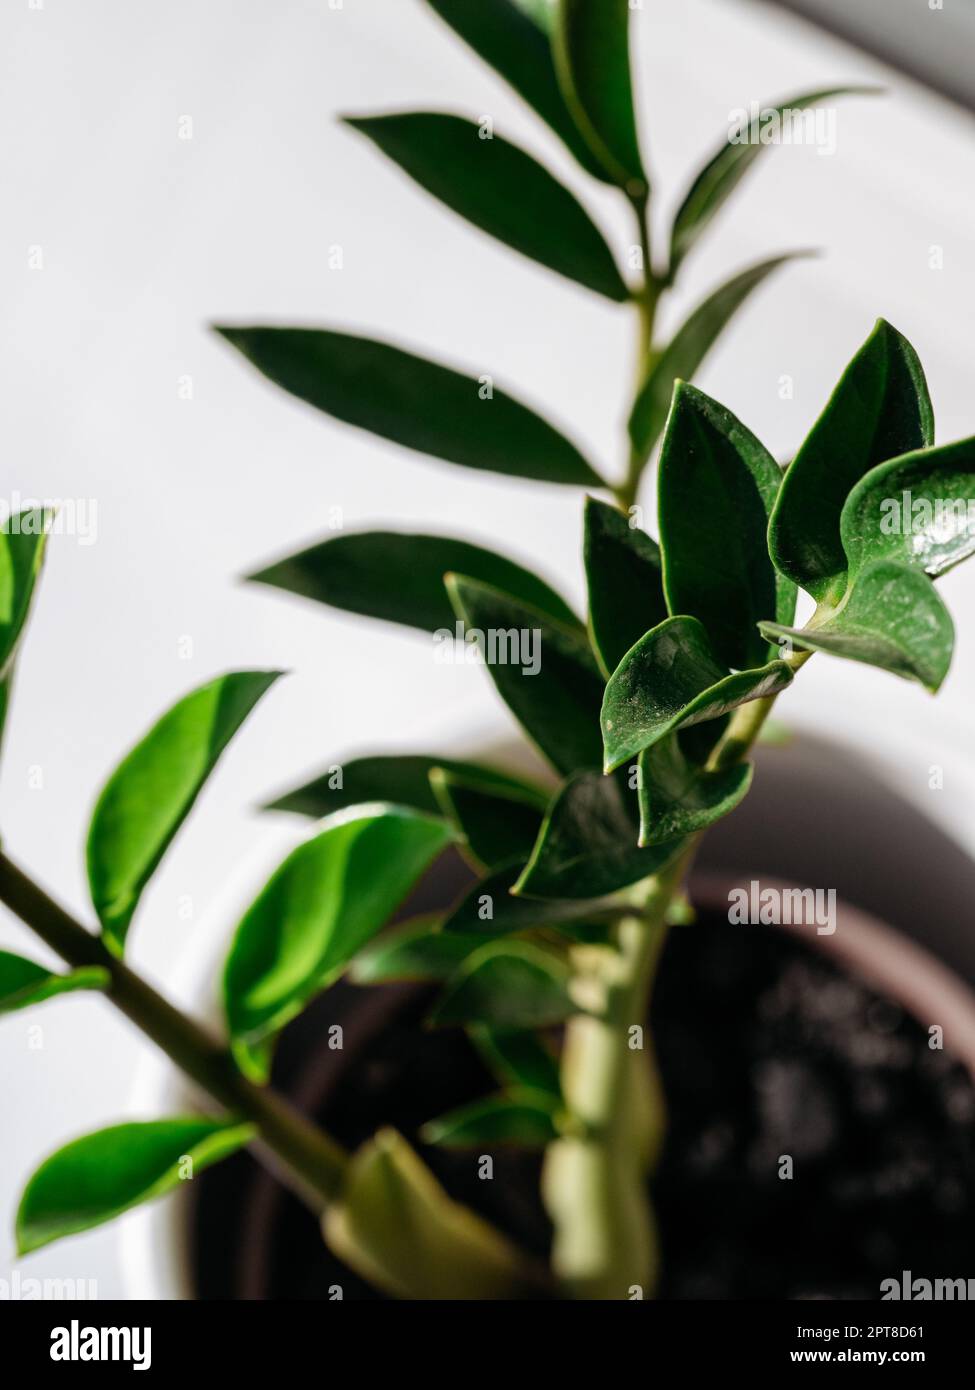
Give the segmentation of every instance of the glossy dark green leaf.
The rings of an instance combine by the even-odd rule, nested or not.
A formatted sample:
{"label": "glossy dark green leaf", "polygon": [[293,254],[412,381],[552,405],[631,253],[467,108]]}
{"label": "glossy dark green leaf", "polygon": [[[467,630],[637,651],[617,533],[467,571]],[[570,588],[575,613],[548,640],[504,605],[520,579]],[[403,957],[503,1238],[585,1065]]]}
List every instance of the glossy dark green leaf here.
{"label": "glossy dark green leaf", "polygon": [[133,1207],[162,1195],[251,1141],[254,1128],[236,1121],[211,1121],[199,1117],[119,1124],[84,1136],[57,1151],[36,1170],[24,1192],[16,1219],[17,1250],[21,1256],[52,1242],[110,1221]]}
{"label": "glossy dark green leaf", "polygon": [[588,496],[586,503],[584,557],[588,588],[589,620],[592,643],[606,676],[610,675],[627,651],[645,632],[659,624],[668,615],[662,584],[660,552],[657,544],[616,507]]}
{"label": "glossy dark green leaf", "polygon": [[640,754],[639,767],[640,845],[659,845],[689,836],[706,828],[734,810],[750,789],[753,769],[751,764],[740,764],[722,771],[706,771],[687,760],[676,735],[661,740]]}
{"label": "glossy dark green leaf", "polygon": [[975,437],[954,444],[918,451],[882,464],[866,475],[850,493],[841,515],[841,535],[852,578],[876,560],[895,560],[912,565],[932,577],[943,574],[975,552]]}
{"label": "glossy dark green leaf", "polygon": [[41,509],[28,509],[7,518],[0,528],[0,740],[2,740],[16,655],[26,622],[35,585],[44,557],[50,514]]}
{"label": "glossy dark green leaf", "polygon": [[640,153],[632,86],[629,42],[630,0],[560,0],[555,15],[553,41],[556,69],[565,100],[586,141],[611,178],[635,198],[645,194],[647,184]]}
{"label": "glossy dark green leaf", "polygon": [[810,253],[796,252],[766,260],[736,275],[711,294],[691,313],[653,363],[634,404],[628,427],[634,449],[643,457],[648,456],[664,428],[672,399],[675,380],[691,380],[723,330],[754,290],[775,270],[789,261]]}
{"label": "glossy dark green leaf", "polygon": [[479,868],[492,869],[517,858],[524,859],[530,852],[542,822],[545,806],[544,799],[503,794],[471,779],[460,777],[443,769],[435,769],[431,775],[433,788],[443,812],[463,837],[464,846]]}
{"label": "glossy dark green leaf", "polygon": [[318,819],[346,807],[377,801],[385,801],[438,815],[443,813],[429,781],[430,772],[437,767],[489,787],[494,786],[518,795],[544,798],[544,794],[508,774],[478,764],[449,759],[440,754],[411,754],[367,756],[333,764],[317,778],[270,803],[265,809],[292,812]]}
{"label": "glossy dark green leaf", "polygon": [[490,942],[467,958],[448,984],[431,1014],[431,1022],[438,1026],[479,1023],[502,1029],[536,1028],[558,1023],[577,1010],[569,995],[570,970],[562,958],[529,942],[509,940]]}
{"label": "glossy dark green leaf", "polygon": [[881,319],[864,345],[852,359],[828,403],[788,469],[770,522],[769,549],[778,571],[807,590],[821,603],[836,603],[845,591],[847,563],[841,537],[841,514],[849,493],[864,475],[881,463],[932,444],[934,433],[933,414],[923,371],[914,349],[902,335]]}
{"label": "glossy dark green leaf", "polygon": [[234,734],[280,673],[273,671],[244,671],[227,674],[197,689],[169,709],[119,765],[101,793],[92,816],[87,845],[87,869],[92,900],[103,929],[103,937],[114,949],[121,951],[140,896]]}
{"label": "glossy dark green leaf", "polygon": [[333,330],[256,327],[220,327],[216,330],[269,379],[284,390],[333,417],[409,448],[463,466],[549,482],[599,487],[604,485],[576,447],[543,418],[482,376],[467,375],[385,343]]}
{"label": "glossy dark green leaf", "polygon": [[580,132],[565,102],[557,78],[549,36],[549,26],[537,22],[544,12],[540,0],[530,3],[526,0],[428,0],[429,4],[454,31],[509,83],[562,140],[584,169],[596,177],[605,180],[609,177]]}
{"label": "glossy dark green leaf", "polygon": [[733,136],[726,136],[716,152],[697,175],[677,211],[671,233],[669,275],[673,277],[684,257],[734,191],[759,155],[769,144],[761,138],[763,129],[770,129],[773,119],[780,121],[784,112],[791,110],[801,111],[843,95],[868,95],[880,90],[866,87],[838,87],[801,94],[769,107],[763,107],[759,119],[740,126]]}
{"label": "glossy dark green leaf", "polygon": [[791,683],[793,673],[783,661],[775,661],[761,668],[729,674],[717,661],[703,626],[695,618],[682,616],[670,618],[648,634],[628,653],[606,687],[602,713],[607,771],[617,767],[676,730],[714,719],[749,701],[777,694]]}
{"label": "glossy dark green leaf", "polygon": [[570,625],[580,624],[566,603],[544,581],[515,562],[477,545],[444,537],[386,532],[342,534],[284,559],[250,576],[252,580],[280,588],[344,610],[429,631],[455,628],[455,615],[443,582],[446,572],[459,572],[492,585]]}
{"label": "glossy dark green leaf", "polygon": [[665,592],[671,614],[695,616],[704,624],[717,657],[732,669],[747,669],[768,660],[768,648],[756,627],[761,620],[791,623],[796,602],[796,586],[776,573],[766,550],[768,519],[781,484],[781,469],[757,438],[728,410],[697,389],[682,382],[677,384],[662,448],[659,475],[659,520]]}
{"label": "glossy dark green leaf", "polygon": [[639,815],[635,775],[631,780],[629,767],[610,777],[591,772],[576,774],[565,783],[553,801],[531,857],[514,891],[525,898],[578,898],[592,900],[607,896],[657,872],[672,856],[678,846],[639,848]]}
{"label": "glossy dark green leaf", "polygon": [[444,921],[444,931],[466,935],[479,933],[484,937],[498,936],[520,932],[536,927],[551,926],[570,931],[570,924],[591,922],[610,911],[605,902],[564,899],[533,899],[513,896],[511,891],[524,869],[524,863],[520,861],[494,870],[462,896]]}
{"label": "glossy dark green leaf", "polygon": [[447,1148],[462,1148],[476,1146],[511,1145],[532,1148],[542,1148],[559,1134],[555,1108],[550,1097],[530,1090],[514,1090],[473,1101],[423,1125],[419,1132],[420,1139],[425,1143]]}
{"label": "glossy dark green leaf", "polygon": [[272,1039],[314,996],[332,982],[370,938],[381,929],[433,859],[450,842],[451,832],[440,821],[405,808],[380,805],[339,812],[313,838],[288,855],[249,909],[237,929],[224,972],[224,1002],[230,1033],[239,1062],[253,1079],[264,1080],[269,1069]]}
{"label": "glossy dark green leaf", "polygon": [[477,640],[484,662],[501,695],[532,740],[558,770],[564,773],[600,765],[599,710],[604,683],[584,634],[557,623],[499,591],[459,574],[448,578],[448,588],[458,617],[479,634]]}
{"label": "glossy dark green leaf", "polygon": [[86,967],[64,974],[54,973],[39,964],[15,954],[0,950],[0,1014],[11,1012],[43,1002],[58,995],[79,990],[104,990],[111,981],[107,971],[99,967]]}
{"label": "glossy dark green leaf", "polygon": [[347,123],[367,136],[421,186],[467,220],[529,258],[614,301],[623,303],[631,296],[605,239],[577,198],[533,158],[495,133],[486,137],[478,124],[452,115],[420,112],[351,119]]}
{"label": "glossy dark green leaf", "polygon": [[450,977],[469,953],[484,944],[483,935],[466,935],[454,932],[444,933],[438,916],[413,919],[387,931],[356,954],[349,966],[346,977],[355,984],[364,985],[397,981],[444,980]]}
{"label": "glossy dark green leaf", "polygon": [[383,1127],[353,1155],[348,1165],[341,1198],[327,1206],[322,1223],[325,1240],[338,1257],[380,1289],[404,1299],[494,1301],[530,1297],[523,1258],[511,1242],[469,1208],[452,1199],[400,1133]]}
{"label": "glossy dark green leaf", "polygon": [[530,1030],[500,1030],[475,1023],[468,1031],[472,1041],[491,1070],[502,1084],[510,1088],[524,1088],[543,1093],[559,1103],[562,1095],[558,1061],[553,1051],[538,1033]]}
{"label": "glossy dark green leaf", "polygon": [[918,682],[933,692],[940,687],[949,669],[953,645],[953,626],[951,617],[926,574],[905,564],[884,560],[871,563],[858,574],[840,608],[820,627],[797,630],[766,623],[764,629],[769,638],[786,637],[796,646],[840,656],[884,669]]}

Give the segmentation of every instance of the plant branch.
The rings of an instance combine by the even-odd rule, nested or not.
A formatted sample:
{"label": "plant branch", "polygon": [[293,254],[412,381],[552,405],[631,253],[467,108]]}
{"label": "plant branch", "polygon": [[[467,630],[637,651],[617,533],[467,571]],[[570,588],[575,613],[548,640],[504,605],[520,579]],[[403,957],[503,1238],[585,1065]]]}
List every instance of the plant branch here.
{"label": "plant branch", "polygon": [[[657,307],[661,286],[653,272],[651,236],[649,214],[649,196],[630,200],[638,225],[643,265],[642,283],[634,295],[639,324],[637,353],[636,394],[640,391],[653,364],[653,338]],[[631,445],[625,479],[614,491],[619,505],[626,510],[635,503],[647,458]]]}
{"label": "plant branch", "polygon": [[258,1130],[257,1146],[282,1178],[317,1214],[340,1193],[347,1159],[345,1151],[273,1090],[253,1085],[240,1073],[228,1050],[194,1021],[178,1011],[106,948],[99,937],[89,932],[4,855],[0,853],[0,900],[72,968],[99,966],[110,974],[107,998],[182,1069],[198,1087],[229,1112],[252,1122]]}

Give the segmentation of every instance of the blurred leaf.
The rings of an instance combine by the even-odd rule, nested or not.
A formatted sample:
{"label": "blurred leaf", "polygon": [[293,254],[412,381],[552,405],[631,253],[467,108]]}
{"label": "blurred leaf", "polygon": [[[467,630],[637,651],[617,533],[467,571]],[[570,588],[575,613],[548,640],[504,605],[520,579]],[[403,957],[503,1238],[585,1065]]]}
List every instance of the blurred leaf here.
{"label": "blurred leaf", "polygon": [[331,1250],[374,1285],[398,1297],[411,1299],[488,1300],[528,1297],[530,1280],[513,1245],[473,1211],[452,1200],[400,1134],[385,1127],[355,1153],[349,1163],[342,1199],[326,1208],[322,1231]]}
{"label": "blurred leaf", "polygon": [[599,764],[600,748],[598,719],[603,682],[584,634],[552,621],[546,615],[464,575],[450,575],[447,585],[458,617],[480,634],[478,641],[486,666],[499,692],[534,743],[561,773]]}
{"label": "blurred leaf", "polygon": [[16,654],[26,623],[36,581],[44,558],[50,514],[41,509],[28,509],[7,518],[0,527],[0,740],[2,740]]}
{"label": "blurred leaf", "polygon": [[369,943],[352,958],[346,977],[358,986],[395,981],[446,980],[470,952],[483,944],[483,936],[442,931],[439,917],[427,917],[414,919],[385,932],[377,939]]}
{"label": "blurred leaf", "polygon": [[852,577],[877,560],[905,562],[932,577],[943,574],[975,552],[975,437],[949,445],[921,450],[876,466],[852,489],[841,514],[841,537]]}
{"label": "blurred leaf", "polygon": [[950,666],[954,636],[952,619],[927,575],[904,564],[880,560],[869,565],[859,573],[840,608],[820,626],[798,630],[763,623],[763,629],[770,638],[787,637],[798,647],[824,652],[873,665],[918,682],[934,693],[941,685]]}
{"label": "blurred leaf", "polygon": [[583,168],[598,179],[607,180],[607,175],[580,132],[562,96],[555,70],[548,31],[551,25],[538,23],[543,13],[543,0],[459,0],[428,0],[429,4],[454,31],[509,83],[562,140]]}
{"label": "blurred leaf", "polygon": [[586,497],[584,559],[588,585],[589,619],[593,645],[605,675],[611,674],[627,651],[647,631],[668,616],[662,585],[660,552],[657,544],[615,506]]}
{"label": "blurred leaf", "polygon": [[855,484],[880,463],[931,444],[934,436],[933,414],[923,371],[914,349],[896,329],[881,319],[847,368],[828,403],[786,473],[772,517],[769,532],[769,549],[778,571],[810,592],[820,603],[837,603],[846,588],[847,560],[841,539],[840,520],[845,502]]}
{"label": "blurred leaf", "polygon": [[464,779],[443,769],[435,769],[431,775],[432,784],[443,811],[463,836],[470,854],[479,868],[490,869],[519,857],[524,859],[530,852],[543,819],[545,801],[500,793],[470,779]]}
{"label": "blurred leaf", "polygon": [[437,815],[443,814],[429,781],[431,771],[438,767],[485,786],[544,801],[544,793],[508,774],[477,764],[454,760],[433,754],[370,755],[334,764],[321,776],[268,804],[264,809],[293,812],[318,819],[346,807],[376,801],[385,801]]}
{"label": "blurred leaf", "polygon": [[605,485],[572,443],[536,413],[496,387],[490,379],[466,375],[385,343],[339,332],[299,328],[221,327],[216,330],[275,384],[327,414],[408,448],[464,466],[549,482],[599,487]]}
{"label": "blurred leaf", "polygon": [[501,1029],[537,1028],[560,1022],[576,1011],[568,992],[570,973],[568,966],[561,958],[528,942],[508,940],[490,942],[467,958],[446,986],[431,1015],[431,1022],[437,1026],[480,1023]]}
{"label": "blurred leaf", "polygon": [[549,1095],[528,1090],[514,1090],[507,1093],[473,1101],[423,1125],[418,1135],[424,1143],[449,1148],[459,1148],[475,1146],[512,1145],[533,1148],[542,1148],[559,1134],[555,1117],[556,1109]]}
{"label": "blurred leaf", "polygon": [[[743,703],[777,694],[792,682],[792,671],[782,660],[760,668],[731,674],[717,662],[703,626],[694,617],[672,617],[647,634],[628,654],[607,685],[602,711],[607,771],[612,770],[676,730],[722,716]],[[765,624],[766,636],[772,625]]]}
{"label": "blurred leaf", "polygon": [[647,180],[641,160],[632,89],[629,42],[630,0],[561,0],[555,14],[553,45],[557,75],[567,104],[586,141],[611,178],[635,198],[646,193]]}
{"label": "blurred leaf", "polygon": [[368,137],[422,187],[468,221],[524,255],[620,304],[631,297],[606,241],[576,197],[533,158],[495,133],[486,138],[477,124],[453,115],[419,112],[350,119],[347,123]]}
{"label": "blurred leaf", "polygon": [[657,872],[680,848],[679,844],[640,849],[637,792],[629,787],[630,769],[623,769],[613,778],[590,772],[574,775],[563,786],[552,803],[532,855],[514,890],[519,896],[542,898],[579,898],[591,900],[606,897]]}
{"label": "blurred leaf", "polygon": [[231,1120],[213,1121],[195,1117],[119,1124],[82,1137],[57,1151],[36,1170],[23,1193],[16,1221],[17,1250],[21,1256],[54,1241],[108,1222],[136,1205],[162,1195],[246,1144],[254,1137],[253,1127]]}
{"label": "blurred leaf", "polygon": [[476,933],[488,937],[514,933],[549,925],[569,932],[569,923],[592,919],[610,910],[607,904],[597,901],[516,898],[511,891],[521,874],[525,864],[520,860],[493,871],[471,888],[451,910],[444,922],[444,931],[466,935]]}
{"label": "blurred leaf", "polygon": [[109,972],[99,967],[85,967],[63,975],[54,973],[32,961],[0,949],[0,1014],[11,1012],[40,1003],[61,994],[78,990],[99,990],[107,988],[110,983]]}
{"label": "blurred leaf", "polygon": [[528,1030],[499,1030],[475,1023],[468,1030],[472,1041],[493,1073],[502,1084],[510,1088],[522,1088],[543,1093],[556,1102],[560,1102],[562,1095],[558,1061],[552,1050],[536,1032]]}
{"label": "blurred leaf", "polygon": [[718,772],[705,771],[686,760],[676,735],[661,740],[640,754],[640,779],[639,800],[641,815],[640,845],[661,845],[703,830],[735,809],[749,791],[753,770],[752,764],[740,764]]}
{"label": "blurred leaf", "polygon": [[195,690],[172,707],[121,762],[104,787],[93,812],[87,844],[87,870],[92,899],[107,943],[120,954],[141,894],[192,807],[225,748],[261,697],[282,673],[274,671],[243,671],[227,674]]}
{"label": "blurred leaf", "polygon": [[[695,178],[676,214],[671,233],[669,278],[673,278],[683,258],[693,246],[767,145],[761,138],[763,123],[760,118],[736,133],[741,137],[734,142],[729,134]],[[877,93],[881,89],[865,87],[836,87],[795,96],[776,105],[762,108],[762,112],[774,112],[780,117],[786,110],[803,110],[843,95],[869,95]]]}
{"label": "blurred leaf", "polygon": [[633,448],[642,457],[648,457],[665,425],[676,380],[689,380],[694,376],[724,328],[750,295],[774,270],[791,260],[811,254],[807,252],[794,252],[769,259],[751,267],[735,276],[710,295],[692,312],[651,365],[647,376],[634,404],[628,426]]}
{"label": "blurred leaf", "polygon": [[292,852],[276,871],[238,925],[224,973],[224,1003],[237,1061],[253,1080],[266,1080],[274,1036],[344,969],[348,962],[385,924],[432,860],[450,842],[450,832],[441,822],[406,808],[378,805],[337,813],[315,836]]}
{"label": "blurred leaf", "polygon": [[761,443],[732,413],[697,389],[680,381],[676,389],[661,453],[659,477],[659,518],[665,592],[671,614],[696,616],[706,628],[716,656],[730,668],[747,669],[769,660],[768,648],[756,626],[762,619],[790,623],[795,612],[796,587],[776,573],[766,550],[766,532],[782,477],[779,466]]}
{"label": "blurred leaf", "polygon": [[494,586],[568,624],[581,626],[567,604],[541,579],[511,560],[474,544],[442,537],[384,532],[339,535],[282,560],[250,576],[253,581],[271,585],[344,610],[429,631],[455,628],[455,615],[443,582],[447,572],[460,572]]}

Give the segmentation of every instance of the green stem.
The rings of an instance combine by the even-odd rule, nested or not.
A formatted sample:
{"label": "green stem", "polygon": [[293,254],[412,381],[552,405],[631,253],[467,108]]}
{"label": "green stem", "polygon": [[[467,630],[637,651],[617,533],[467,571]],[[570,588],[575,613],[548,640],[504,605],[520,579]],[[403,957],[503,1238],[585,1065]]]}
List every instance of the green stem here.
{"label": "green stem", "polygon": [[[704,834],[698,831],[669,866],[632,892],[639,906],[618,924],[615,947],[580,957],[575,988],[588,1011],[573,1017],[566,1028],[561,1067],[563,1093],[568,1117],[564,1135],[548,1147],[543,1177],[543,1195],[554,1226],[553,1271],[565,1292],[575,1298],[623,1299],[654,1296],[659,1260],[653,1212],[647,1193],[647,1179],[664,1138],[665,1104],[651,1042],[643,1036],[654,979],[667,931],[668,915]],[[774,696],[744,704],[734,714],[708,765],[712,769],[728,769],[747,755],[774,705]],[[792,664],[802,666],[809,654],[797,654]]]}
{"label": "green stem", "polygon": [[227,1049],[196,1023],[182,1014],[105,948],[100,938],[90,933],[8,859],[0,853],[0,900],[72,968],[99,966],[111,976],[106,996],[184,1071],[186,1075],[223,1108],[252,1122],[258,1130],[258,1146],[285,1182],[317,1213],[340,1193],[347,1159],[345,1151],[275,1092],[254,1085],[241,1075]]}
{"label": "green stem", "polygon": [[[652,365],[653,357],[653,338],[657,307],[661,287],[653,272],[648,197],[631,201],[638,226],[643,263],[643,281],[634,298],[638,316],[638,334],[636,390],[638,394]],[[617,502],[624,511],[635,503],[647,458],[631,446],[625,479],[615,490]]]}

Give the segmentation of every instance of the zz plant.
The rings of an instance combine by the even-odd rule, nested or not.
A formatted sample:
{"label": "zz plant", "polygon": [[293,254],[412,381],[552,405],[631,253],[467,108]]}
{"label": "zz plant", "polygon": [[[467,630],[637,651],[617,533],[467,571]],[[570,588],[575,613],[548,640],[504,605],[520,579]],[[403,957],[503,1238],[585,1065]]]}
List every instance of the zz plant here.
{"label": "zz plant", "polygon": [[[73,1142],[46,1160],[27,1184],[16,1223],[21,1253],[110,1219],[242,1146],[252,1145],[310,1205],[335,1252],[385,1290],[404,1297],[650,1297],[659,1266],[649,1185],[664,1129],[664,1102],[644,1028],[658,958],[670,923],[690,920],[683,887],[701,834],[746,796],[753,772],[747,757],[775,701],[814,651],[855,659],[938,690],[951,661],[952,623],[932,581],[974,550],[975,439],[936,447],[926,380],[911,345],[882,320],[855,357],[787,470],[732,413],[687,382],[727,320],[783,256],[756,265],[710,295],[665,345],[655,340],[655,311],[696,242],[764,146],[726,142],[695,179],[673,222],[666,261],[653,263],[649,232],[650,191],[631,99],[627,0],[428,0],[434,10],[516,88],[594,178],[619,190],[638,220],[643,272],[631,285],[583,206],[528,154],[454,116],[418,112],[350,122],[441,201],[519,251],[615,302],[633,307],[640,321],[639,373],[624,477],[611,484],[553,427],[501,390],[483,400],[472,377],[383,344],[322,329],[221,328],[222,335],[278,385],[340,419],[454,463],[591,489],[583,511],[587,622],[542,579],[488,548],[448,538],[394,533],[343,534],[261,571],[255,579],[345,609],[435,632],[459,622],[472,643],[533,633],[541,658],[533,673],[500,659],[485,663],[501,697],[552,769],[554,786],[446,756],[386,753],[352,760],[273,803],[321,821],[278,868],[237,926],[223,974],[225,1042],[175,1010],[126,964],[126,946],[144,890],[233,735],[274,683],[277,672],[235,671],[192,692],[161,718],[109,777],[90,822],[87,858],[95,931],[76,921],[5,855],[0,857],[0,897],[68,966],[66,974],[10,953],[0,953],[0,1010],[21,1009],[75,989],[99,990],[170,1056],[209,1101],[205,1114],[119,1125]],[[550,1270],[539,1267],[479,1216],[451,1199],[404,1137],[387,1128],[350,1155],[268,1085],[276,1037],[307,1003],[343,974],[361,985],[404,978],[440,982],[431,1024],[465,1028],[497,1077],[497,1093],[426,1125],[423,1143],[475,1147],[510,1142],[544,1147],[543,1194],[554,1230]],[[46,518],[35,511],[11,520],[0,537],[0,711],[6,708],[13,665],[44,551]],[[475,886],[445,914],[386,928],[392,914],[436,856],[457,845],[479,875]],[[645,467],[659,439],[658,542],[640,529],[635,503]],[[911,524],[891,526],[889,501],[912,496]],[[793,623],[799,587],[816,603],[806,626]],[[822,91],[783,104],[797,109],[836,94]]]}

